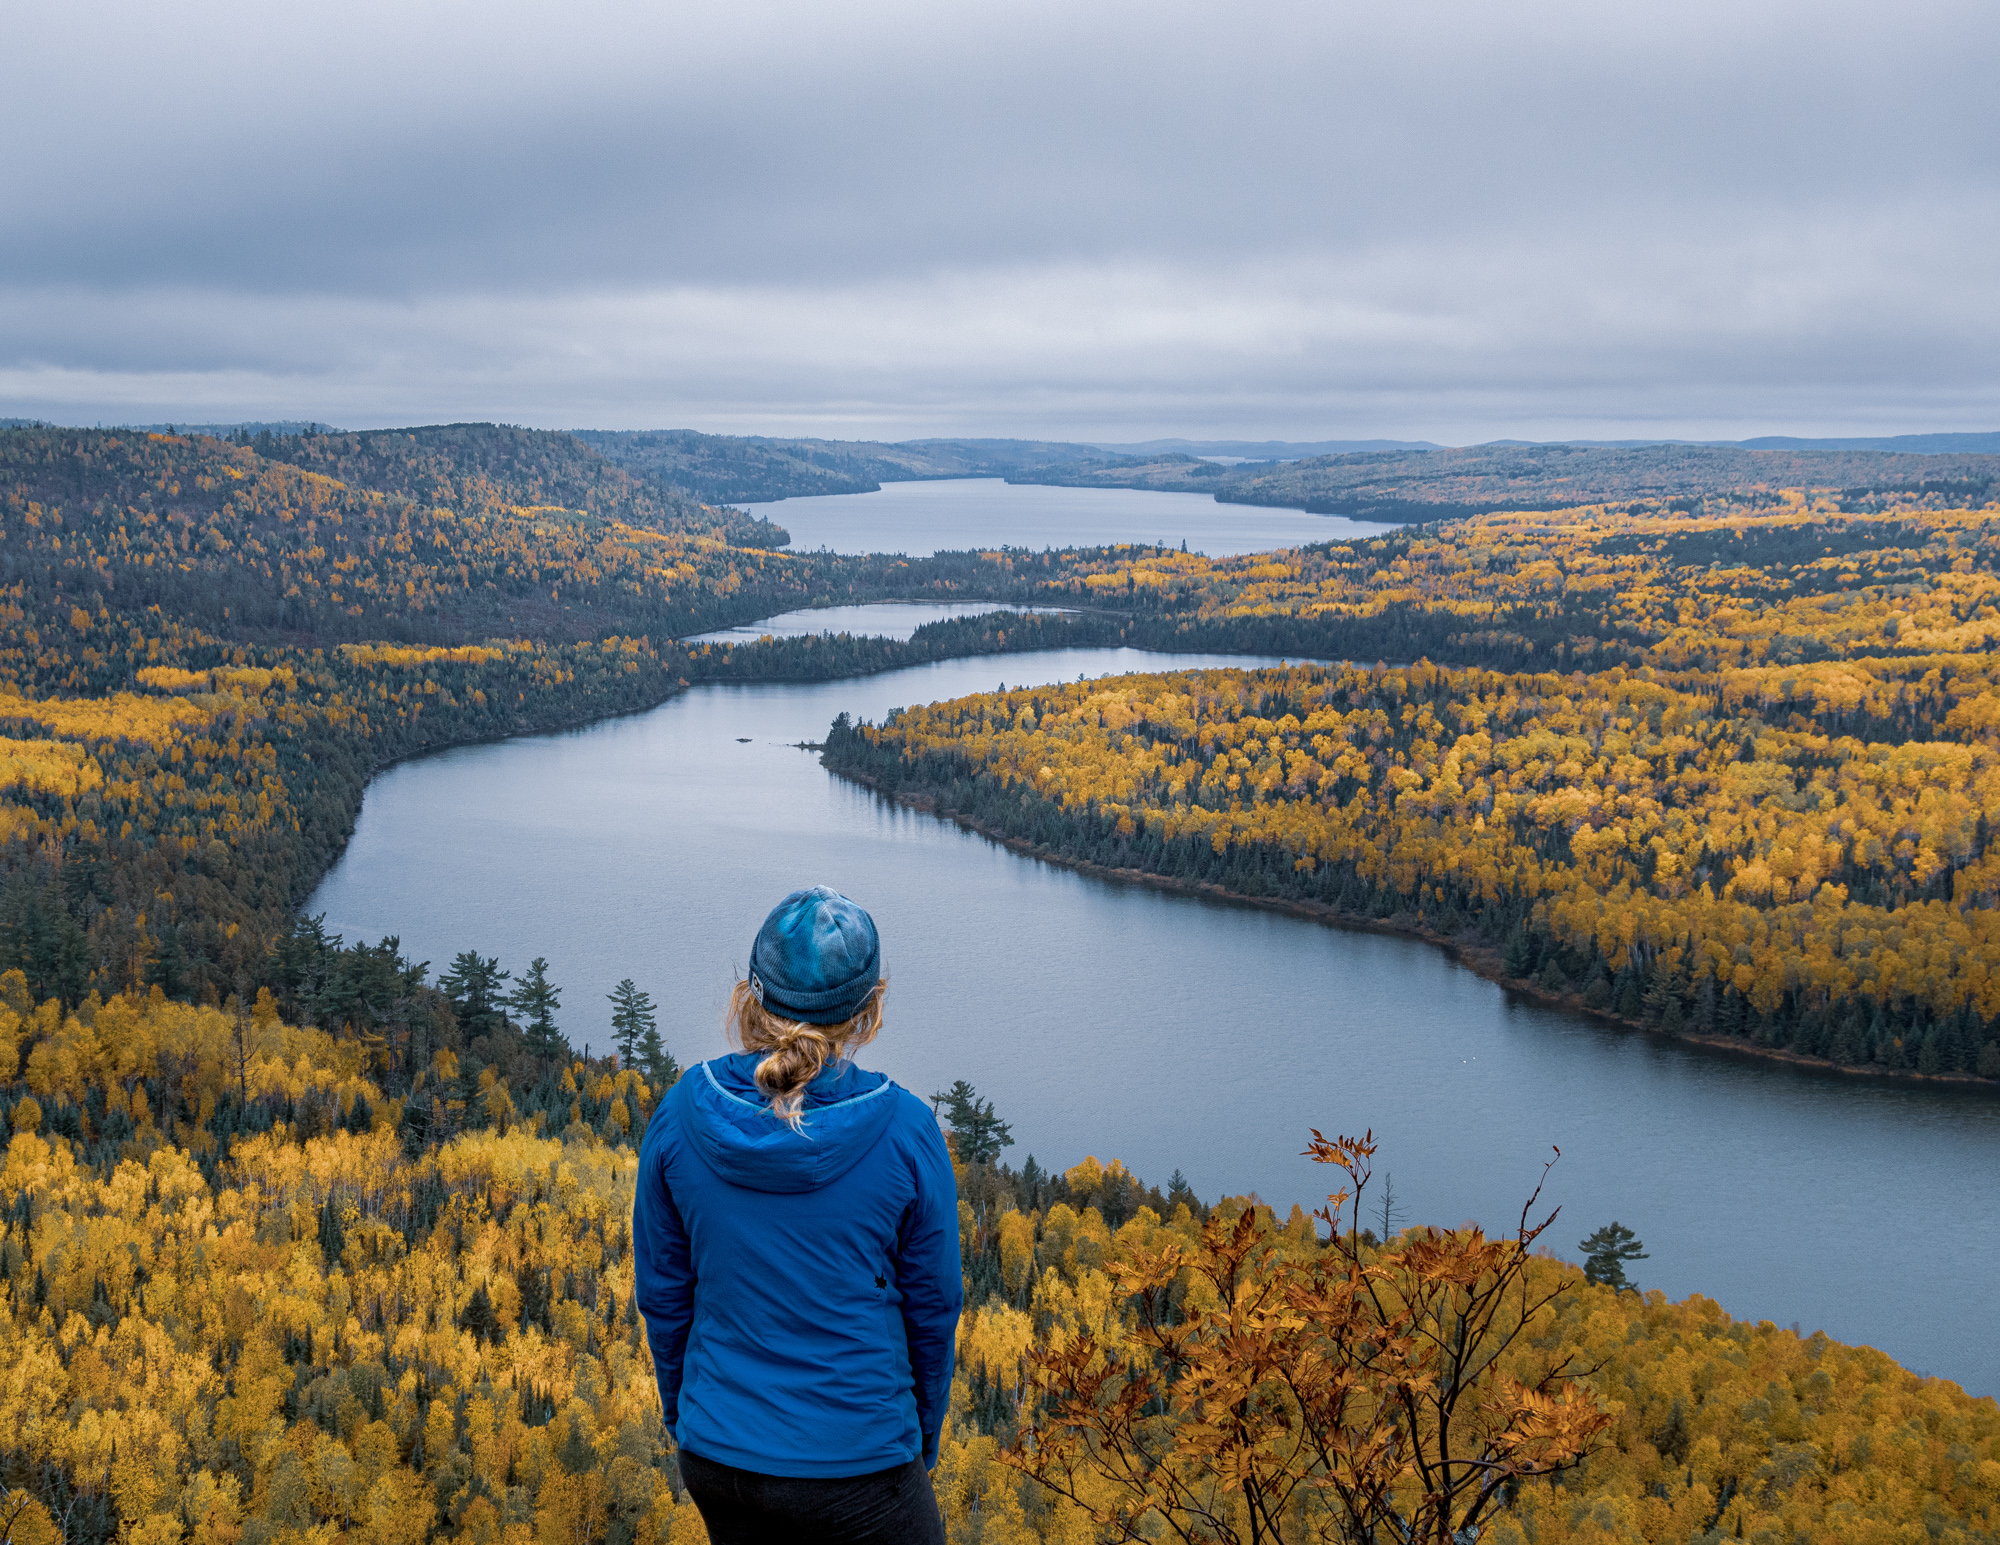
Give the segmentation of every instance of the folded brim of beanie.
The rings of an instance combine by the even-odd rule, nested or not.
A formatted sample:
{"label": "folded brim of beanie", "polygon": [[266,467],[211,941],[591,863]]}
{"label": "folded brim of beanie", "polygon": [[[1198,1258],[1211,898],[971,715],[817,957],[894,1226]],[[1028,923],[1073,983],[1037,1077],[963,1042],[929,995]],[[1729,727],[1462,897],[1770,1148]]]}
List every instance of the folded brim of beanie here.
{"label": "folded brim of beanie", "polygon": [[795,989],[780,989],[753,969],[751,975],[753,990],[758,992],[759,1000],[769,1012],[802,1022],[821,1025],[836,1024],[849,1018],[859,1010],[879,980],[879,975],[872,971],[834,988],[816,992],[801,992]]}

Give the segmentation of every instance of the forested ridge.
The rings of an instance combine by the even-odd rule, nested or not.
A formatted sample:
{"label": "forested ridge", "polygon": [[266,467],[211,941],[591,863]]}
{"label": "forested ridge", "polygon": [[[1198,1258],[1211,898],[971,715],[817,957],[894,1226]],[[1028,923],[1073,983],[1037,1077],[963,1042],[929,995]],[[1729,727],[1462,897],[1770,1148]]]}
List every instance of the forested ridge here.
{"label": "forested ridge", "polygon": [[1127,459],[1084,445],[1014,440],[922,440],[896,443],[710,435],[690,430],[642,431],[581,431],[575,436],[614,463],[665,486],[687,490],[702,500],[758,502],[805,496],[876,491],[883,482],[1016,475],[1056,466],[1123,464]]}
{"label": "forested ridge", "polygon": [[1016,578],[979,553],[924,560],[789,555],[736,546],[715,532],[640,526],[608,514],[525,502],[551,493],[547,444],[504,431],[423,437],[289,437],[268,448],[358,477],[386,465],[390,492],[308,471],[244,445],[198,436],[14,429],[0,434],[0,964],[24,970],[32,992],[74,1003],[90,992],[149,986],[213,1000],[266,983],[273,942],[347,839],[368,776],[399,758],[446,745],[574,724],[651,706],[696,679],[845,674],[937,657],[945,649],[1011,648],[1005,627],[957,629],[907,645],[848,639],[735,646],[677,644],[676,637],[802,605],[897,595],[957,598],[976,586],[1026,591],[1070,562],[1021,560],[1037,579]]}
{"label": "forested ridge", "polygon": [[0,437],[0,751],[6,775],[0,956],[26,972],[31,991],[74,1003],[90,991],[149,985],[213,1000],[259,984],[273,939],[344,841],[371,771],[423,748],[648,707],[685,680],[686,651],[621,632],[619,624],[698,626],[809,598],[818,579],[798,561],[732,547],[714,536],[651,530],[576,511],[464,512],[341,483],[212,439],[11,431]]}
{"label": "forested ridge", "polygon": [[734,510],[711,508],[682,488],[631,475],[568,434],[487,424],[461,424],[378,431],[237,437],[264,456],[350,484],[466,514],[504,513],[513,508],[578,511],[644,528],[712,533],[746,546],[781,547],[790,539],[782,529]]}
{"label": "forested ridge", "polygon": [[[678,1071],[640,987],[623,983],[616,1055],[577,1056],[544,963],[482,958],[474,941],[441,968],[406,959],[397,940],[344,942],[294,910],[345,839],[367,777],[400,755],[638,709],[703,678],[837,675],[964,653],[1107,642],[1348,654],[1359,641],[1404,640],[1407,653],[1554,660],[1578,721],[1523,735],[1623,736],[1584,713],[1578,677],[1723,673],[1768,720],[1824,689],[1846,728],[1902,747],[1957,733],[1976,794],[1984,743],[1952,715],[1988,699],[1939,653],[1984,650],[1983,529],[1973,516],[1831,537],[1808,510],[1781,527],[1634,526],[1587,515],[1214,563],[1152,548],[856,559],[745,549],[711,526],[606,510],[505,433],[465,430],[422,442],[281,447],[318,468],[207,437],[23,430],[0,435],[0,1394],[0,1508],[13,1540],[315,1545],[335,1539],[689,1543],[706,1537],[677,1487],[632,1294],[630,1216],[635,1140]],[[1059,1452],[1062,1372],[1152,1369],[1148,1324],[1191,1337],[1229,1311],[1202,1274],[1236,1240],[1259,1294],[1364,1281],[1400,1293],[1441,1259],[1515,1272],[1533,1300],[1502,1369],[1465,1384],[1466,1399],[1541,1420],[1501,1377],[1560,1379],[1581,1464],[1496,1491],[1480,1525],[1493,1540],[1992,1539],[2000,1500],[2000,1412],[1872,1352],[1581,1281],[1552,1259],[1460,1230],[1349,1236],[1354,1264],[1309,1217],[1144,1185],[1115,1163],[1003,1167],[1004,1124],[966,1092],[951,1101],[969,1304],[938,1485],[955,1541],[1116,1538],[1110,1492],[1069,1504],[1027,1474],[1037,1432]],[[1217,724],[1348,680],[1396,729],[1346,744],[1410,756],[1455,709],[1450,682],[1477,676],[1498,722],[1513,676],[1425,669],[1206,677]],[[902,644],[846,637],[690,646],[677,637],[799,605],[891,597],[1014,600],[1070,609],[940,623]],[[1879,866],[1885,908],[1938,907],[1977,866],[1949,846],[1949,881],[1898,860]],[[1200,1411],[1163,1387],[1141,1417],[1174,1443],[1205,1443]],[[1678,724],[1704,777],[1747,719],[1733,699],[1721,737]],[[1326,1523],[1300,1492],[1283,1539]],[[1762,567],[1717,562],[1769,538]],[[1277,1421],[1291,1398],[1272,1383],[1256,1400]]]}
{"label": "forested ridge", "polygon": [[1012,481],[1209,493],[1220,502],[1274,506],[1388,522],[1435,521],[1497,511],[1534,511],[1613,503],[1634,512],[1649,506],[1685,514],[1721,514],[1772,508],[1802,491],[1824,497],[1841,510],[1938,509],[1985,503],[2000,480],[2000,456],[1974,452],[1915,454],[1898,451],[1690,445],[1600,446],[1565,444],[1493,444],[1469,447],[1371,451],[1227,466],[1188,455],[1166,455],[1139,465],[1078,464],[1009,474]]}
{"label": "forested ridge", "polygon": [[[1114,447],[1046,442],[935,439],[894,443],[711,435],[689,430],[584,431],[575,435],[611,461],[655,482],[710,502],[780,500],[791,497],[876,491],[885,482],[957,477],[1002,477],[1020,483],[1139,488],[1210,494],[1221,502],[1266,505],[1392,522],[1431,521],[1499,510],[1542,510],[1608,502],[1672,507],[1685,514],[1768,508],[1794,489],[1826,494],[1846,509],[1943,508],[1987,500],[2000,470],[1990,435],[1904,436],[1875,441],[1799,442],[1778,438],[1734,444],[1499,444],[1340,450],[1224,442],[1190,447],[1187,442]],[[1252,460],[1228,465],[1192,452],[1226,450]],[[1289,452],[1291,460],[1258,459]]]}

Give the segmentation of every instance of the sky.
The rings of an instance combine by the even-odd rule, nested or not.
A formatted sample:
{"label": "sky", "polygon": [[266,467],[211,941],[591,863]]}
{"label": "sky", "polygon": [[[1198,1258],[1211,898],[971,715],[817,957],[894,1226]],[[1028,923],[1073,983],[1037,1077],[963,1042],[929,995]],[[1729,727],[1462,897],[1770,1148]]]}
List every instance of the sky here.
{"label": "sky", "polygon": [[2000,429],[2000,7],[1987,0],[1576,0],[1335,0],[779,3],[230,3],[15,6],[0,71],[0,413],[69,423],[313,419],[353,427],[447,421],[856,437],[983,434],[1075,439],[1731,437]]}

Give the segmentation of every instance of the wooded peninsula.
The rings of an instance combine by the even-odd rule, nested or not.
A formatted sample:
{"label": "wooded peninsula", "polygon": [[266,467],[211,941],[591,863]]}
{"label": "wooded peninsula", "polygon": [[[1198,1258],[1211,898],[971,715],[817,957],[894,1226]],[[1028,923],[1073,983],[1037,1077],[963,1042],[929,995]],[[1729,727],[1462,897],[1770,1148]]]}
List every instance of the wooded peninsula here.
{"label": "wooded peninsula", "polygon": [[[2000,710],[1993,512],[1931,509],[1929,493],[1858,513],[1798,491],[1737,513],[1591,508],[1487,517],[1237,560],[1133,548],[864,558],[782,552],[773,529],[617,465],[569,435],[458,425],[352,437],[0,430],[0,1385],[0,1481],[14,1541],[627,1541],[679,1545],[706,1537],[676,1487],[632,1289],[630,1214],[637,1137],[678,1070],[636,988],[623,998],[619,1054],[585,1061],[564,1042],[545,965],[461,954],[435,979],[392,939],[349,945],[296,911],[347,840],[368,778],[403,756],[641,709],[702,680],[826,678],[958,655],[1114,642],[1358,662],[1263,671],[1178,673],[973,697],[834,732],[828,764],[1069,856],[1468,939],[1511,975],[1644,1023],[1914,1075],[1994,1078],[1992,791]],[[1365,1144],[1327,1150],[1347,1199],[1322,1218],[1144,1184],[1114,1162],[1007,1166],[1004,1125],[966,1089],[950,1103],[969,1303],[938,1487],[957,1541],[1152,1539],[1200,1515],[1211,1538],[1349,1539],[1366,1510],[1503,1541],[1992,1538],[2000,1527],[2000,1406],[1861,1349],[1580,1276],[1534,1226],[1366,1231]],[[1064,608],[938,623],[905,642],[842,637],[691,646],[686,636],[800,606],[881,599],[995,600]],[[1162,1456],[1137,1489],[1099,1462],[1129,1439]],[[1446,1326],[1468,1324],[1492,1358],[1452,1363]]]}
{"label": "wooded peninsula", "polygon": [[1989,849],[2000,707],[1990,640],[2000,624],[1989,520],[1973,513],[1838,518],[1797,508],[1765,518],[1487,516],[1440,530],[1218,565],[1176,554],[1138,557],[1125,577],[1205,621],[1254,620],[1309,653],[1340,656],[1365,639],[1391,653],[1510,659],[1515,669],[1381,664],[1136,676],[975,697],[907,709],[881,726],[835,726],[826,755],[831,767],[1059,856],[1457,940],[1497,973],[1634,1022],[1874,1070],[2000,1080],[2000,872]]}

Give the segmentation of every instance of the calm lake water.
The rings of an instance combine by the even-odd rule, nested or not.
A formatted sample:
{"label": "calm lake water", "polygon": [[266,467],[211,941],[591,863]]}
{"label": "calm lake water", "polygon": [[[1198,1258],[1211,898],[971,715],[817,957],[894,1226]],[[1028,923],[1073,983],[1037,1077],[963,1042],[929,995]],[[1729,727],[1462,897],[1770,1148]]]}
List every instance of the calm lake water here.
{"label": "calm lake water", "polygon": [[925,557],[936,551],[1012,545],[1029,549],[1119,543],[1186,543],[1191,551],[1222,556],[1381,533],[1394,527],[1290,510],[1223,504],[1204,494],[1009,485],[998,478],[887,483],[876,493],[806,497],[746,506],[789,530],[794,551],[828,548],[842,553],[891,552]]}
{"label": "calm lake water", "polygon": [[1298,1157],[1310,1127],[1379,1136],[1379,1161],[1409,1222],[1510,1224],[1555,1144],[1563,1151],[1544,1197],[1563,1211],[1548,1240],[1571,1257],[1581,1236],[1616,1218],[1637,1230],[1652,1254],[1634,1273],[1642,1286],[1713,1296],[1731,1312],[1881,1346],[1909,1366],[2000,1393],[2000,1340],[1991,1333],[2000,1248],[2000,1101],[1985,1095],[1888,1085],[1695,1050],[1519,1001],[1422,944],[1085,878],[1032,860],[835,779],[794,742],[819,739],[838,712],[879,719],[888,708],[996,687],[1247,660],[1090,650],[957,661],[831,684],[700,687],[649,712],[570,733],[450,751],[391,770],[370,787],[351,849],[309,905],[349,939],[395,934],[434,968],[472,947],[516,969],[544,954],[565,996],[561,1023],[574,1043],[609,1046],[607,991],[628,974],[661,1000],[663,1033],[684,1063],[722,1052],[718,1012],[762,915],[790,888],[826,882],[861,900],[880,922],[891,981],[888,1028],[863,1058],[923,1095],[969,1078],[1014,1126],[1013,1164],[1030,1154],[1052,1169],[1114,1155],[1154,1184],[1179,1167],[1203,1197],[1254,1190],[1280,1208],[1321,1198],[1331,1177]]}
{"label": "calm lake water", "polygon": [[1056,612],[1063,608],[1010,606],[987,602],[941,603],[915,602],[870,604],[801,609],[733,627],[691,636],[687,642],[753,642],[762,636],[789,637],[849,633],[909,640],[918,626],[931,622],[1003,611]]}

